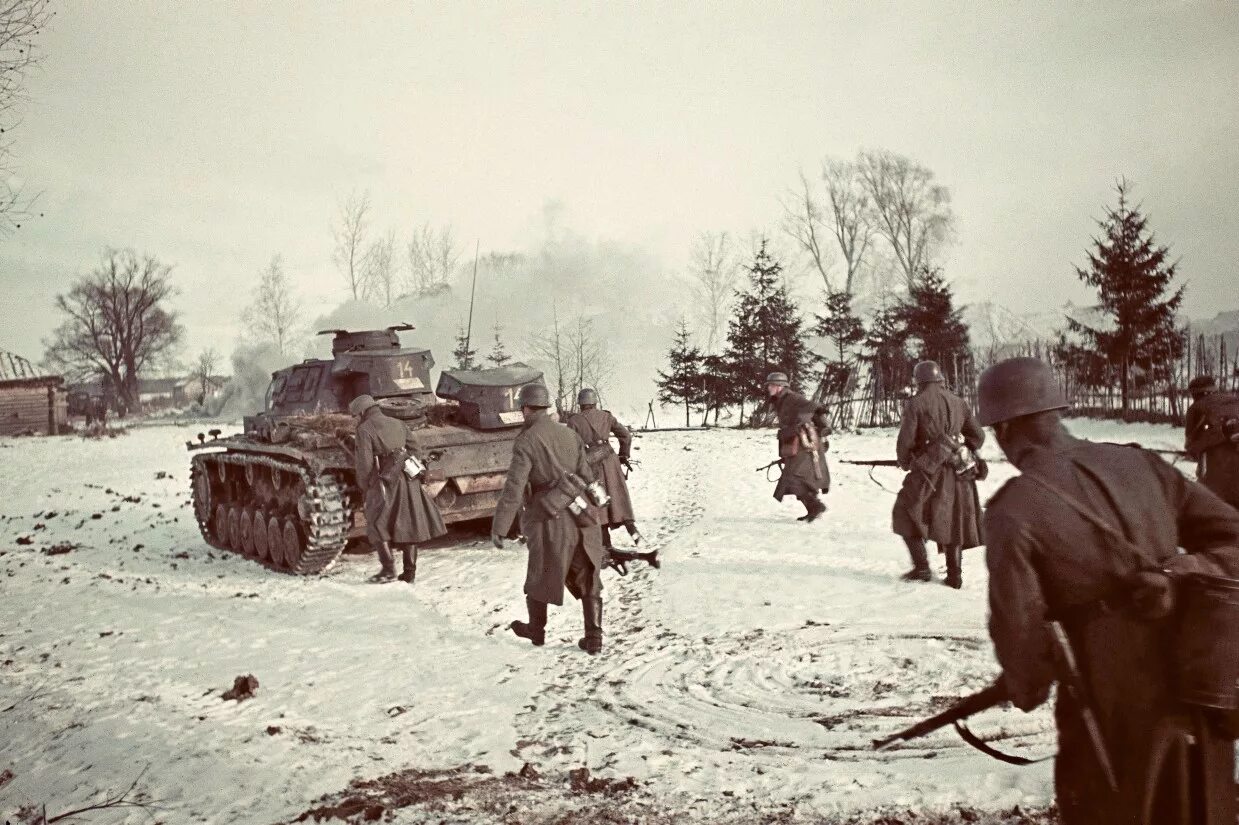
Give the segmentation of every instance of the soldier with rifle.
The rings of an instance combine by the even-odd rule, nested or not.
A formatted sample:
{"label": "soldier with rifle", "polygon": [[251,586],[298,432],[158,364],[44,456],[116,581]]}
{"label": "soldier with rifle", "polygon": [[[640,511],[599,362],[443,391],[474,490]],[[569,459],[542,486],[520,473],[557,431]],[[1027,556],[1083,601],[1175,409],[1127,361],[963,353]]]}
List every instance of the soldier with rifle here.
{"label": "soldier with rifle", "polygon": [[[360,395],[349,404],[349,411],[359,419],[355,437],[354,462],[357,484],[365,496],[364,505],[369,541],[378,554],[382,569],[370,579],[374,583],[386,583],[398,579],[413,585],[416,576],[417,544],[445,534],[446,528],[437,506],[423,489],[421,480],[424,467],[416,457],[416,441],[411,431],[401,422],[384,414],[376,400],[371,395]],[[403,568],[398,578],[394,568],[393,547],[401,549]]]}
{"label": "soldier with rifle", "polygon": [[782,471],[774,492],[774,498],[781,502],[786,495],[793,495],[806,507],[806,513],[797,519],[807,523],[815,520],[826,511],[826,506],[817,495],[830,490],[830,475],[825,456],[828,443],[825,438],[832,433],[826,418],[827,408],[791,390],[788,376],[782,372],[771,372],[766,379],[767,399],[776,413],[779,425],[778,432],[779,461],[771,464],[782,464]]}
{"label": "soldier with rifle", "polygon": [[1209,375],[1198,375],[1189,382],[1189,391],[1193,400],[1185,415],[1185,453],[1197,463],[1197,479],[1232,506],[1239,507],[1239,398],[1232,394],[1217,392],[1214,378]]}
{"label": "soldier with rifle", "polygon": [[926,582],[933,579],[925,541],[933,540],[947,560],[946,585],[956,589],[962,588],[962,550],[983,544],[980,517],[981,508],[976,486],[977,472],[976,452],[984,442],[984,434],[967,403],[943,387],[944,377],[937,363],[923,360],[914,367],[913,377],[919,390],[904,406],[896,447],[898,465],[907,472],[892,512],[892,531],[903,538],[914,567],[901,577],[906,581]]}
{"label": "soldier with rifle", "polygon": [[565,587],[582,605],[585,633],[577,645],[592,656],[602,650],[602,586],[600,573],[605,557],[596,519],[578,491],[595,482],[583,442],[574,431],[558,423],[547,411],[551,404],[546,386],[531,383],[520,389],[519,400],[525,419],[524,428],[513,444],[513,456],[492,523],[491,541],[500,550],[508,533],[519,514],[521,532],[528,544],[528,560],[524,590],[529,621],[512,621],[510,630],[538,647],[544,644],[548,604],[562,605]]}
{"label": "soldier with rifle", "polygon": [[[626,475],[635,465],[631,457],[632,434],[609,411],[598,409],[599,396],[593,388],[583,388],[578,395],[579,411],[567,420],[566,425],[580,436],[586,447],[587,456],[595,478],[602,483],[609,497],[609,503],[597,510],[603,544],[609,559],[618,567],[639,558],[647,559],[654,567],[658,567],[657,552],[638,554],[614,549],[611,538],[611,530],[622,525],[637,546],[644,540],[636,525],[632,502],[626,483]],[[611,434],[619,441],[618,455],[612,447],[610,441]]]}
{"label": "soldier with rifle", "polygon": [[[1063,825],[1231,825],[1235,822],[1234,745],[1217,719],[1176,696],[1176,656],[1211,639],[1177,635],[1182,624],[1173,612],[1191,580],[1239,574],[1239,514],[1204,487],[1189,481],[1153,453],[1136,447],[1092,443],[1071,437],[1059,418],[1067,403],[1048,367],[1036,358],[1014,358],[985,370],[979,385],[980,423],[993,427],[1000,448],[1020,472],[989,502],[985,516],[991,634],[1007,697],[1023,711],[1044,703],[1055,680],[1063,683],[1051,651],[1063,648],[1073,653],[1080,679],[1058,693],[1055,715],[1059,736],[1054,783]],[[1231,708],[1236,698],[1233,671],[1222,689]],[[1215,622],[1202,633],[1234,633]]]}

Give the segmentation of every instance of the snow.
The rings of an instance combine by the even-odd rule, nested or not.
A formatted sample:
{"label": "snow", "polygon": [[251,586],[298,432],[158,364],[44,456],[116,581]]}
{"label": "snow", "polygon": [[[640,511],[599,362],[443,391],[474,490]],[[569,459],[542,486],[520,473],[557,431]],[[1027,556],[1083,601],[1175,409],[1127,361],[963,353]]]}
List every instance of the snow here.
{"label": "snow", "polygon": [[[777,503],[759,466],[772,459],[770,432],[719,431],[645,433],[635,443],[642,464],[630,481],[642,531],[666,562],[660,571],[637,564],[627,578],[604,574],[604,655],[589,658],[575,647],[581,621],[575,601],[552,609],[545,648],[535,649],[506,631],[508,621],[523,617],[524,548],[491,549],[482,524],[422,553],[416,586],[365,584],[376,565],[370,556],[347,556],[320,579],[289,578],[206,546],[189,509],[187,427],[137,427],[116,439],[0,439],[0,765],[15,775],[0,791],[0,817],[32,802],[68,809],[106,788],[123,789],[136,779],[171,822],[272,822],[291,819],[322,795],[394,770],[481,764],[501,773],[532,762],[544,776],[586,765],[598,776],[635,776],[653,796],[689,803],[703,822],[738,798],[770,811],[792,804],[800,814],[851,812],[891,805],[938,811],[965,804],[986,810],[1043,806],[1053,798],[1049,761],[1024,769],[991,761],[945,731],[878,755],[868,743],[938,709],[931,701],[978,690],[997,674],[985,629],[986,585],[982,549],[966,552],[964,589],[901,583],[907,553],[888,527],[899,472],[866,468],[839,464],[839,458],[890,458],[892,430],[834,435],[828,515],[808,526],[794,500]],[[974,731],[1024,755],[1047,756],[1055,747],[1050,714],[1003,710],[976,717]],[[1180,436],[1170,427],[1079,421],[1070,426],[1088,437],[1174,448]],[[236,675],[251,673],[261,682],[255,698],[240,703],[220,700]],[[988,498],[1013,472],[1009,464],[994,463],[981,495]],[[121,809],[95,822],[147,822],[144,811]],[[43,552],[61,541],[76,545],[64,555]]]}

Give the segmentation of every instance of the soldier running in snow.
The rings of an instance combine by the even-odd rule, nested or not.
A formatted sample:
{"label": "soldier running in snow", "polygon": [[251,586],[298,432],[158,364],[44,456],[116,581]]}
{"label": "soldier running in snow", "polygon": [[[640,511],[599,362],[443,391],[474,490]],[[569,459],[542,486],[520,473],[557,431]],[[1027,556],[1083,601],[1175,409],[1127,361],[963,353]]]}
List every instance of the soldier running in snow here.
{"label": "soldier running in snow", "polygon": [[892,531],[903,538],[914,566],[902,578],[907,581],[929,582],[934,577],[929,565],[926,540],[934,540],[947,563],[946,585],[958,589],[962,587],[962,550],[982,545],[981,509],[976,486],[976,452],[984,442],[984,433],[966,402],[944,388],[942,371],[934,361],[922,361],[915,366],[913,376],[918,386],[917,394],[904,406],[896,447],[899,466],[908,473],[897,496],[892,515]]}
{"label": "soldier running in snow", "polygon": [[827,408],[808,399],[790,389],[790,382],[786,373],[774,372],[767,376],[766,389],[769,402],[777,414],[779,426],[777,434],[782,471],[774,492],[775,499],[781,502],[786,495],[793,495],[806,507],[806,514],[797,519],[811,523],[826,511],[826,505],[819,499],[818,492],[827,493],[830,488],[830,476],[825,457],[827,443],[824,437],[830,434],[831,430],[825,419]]}
{"label": "soldier running in snow", "polygon": [[[565,424],[579,435],[586,446],[587,456],[595,477],[602,483],[610,497],[609,503],[598,510],[602,540],[608,554],[624,557],[613,549],[610,533],[613,528],[624,526],[636,546],[644,540],[635,524],[635,516],[623,469],[631,469],[630,458],[632,435],[609,411],[598,409],[598,394],[593,388],[584,388],[578,395],[579,412],[571,416]],[[614,435],[619,443],[618,455],[610,444],[609,435]]]}
{"label": "soldier running in snow", "polygon": [[401,548],[403,567],[399,580],[412,584],[416,578],[417,544],[445,534],[446,528],[436,504],[423,490],[420,478],[412,478],[405,468],[406,460],[416,452],[416,441],[411,431],[399,421],[384,414],[373,397],[361,394],[350,403],[349,412],[359,418],[356,434],[354,460],[357,484],[363,492],[368,539],[378,554],[382,569],[370,580],[379,583],[394,581],[396,577],[392,546]]}
{"label": "soldier running in snow", "polygon": [[1239,398],[1232,394],[1217,392],[1215,380],[1209,375],[1201,375],[1190,380],[1189,389],[1193,402],[1185,413],[1185,452],[1197,462],[1197,479],[1231,506],[1239,507],[1239,416]]}
{"label": "soldier running in snow", "polygon": [[535,383],[522,387],[518,399],[525,417],[524,429],[513,444],[513,457],[492,523],[491,539],[496,548],[503,548],[505,537],[519,513],[521,531],[528,543],[528,559],[524,589],[529,622],[513,621],[509,629],[536,646],[543,646],[548,603],[562,606],[564,587],[582,603],[585,633],[578,646],[592,655],[602,650],[602,586],[600,572],[605,560],[600,531],[595,526],[579,527],[567,507],[551,506],[565,476],[573,472],[588,484],[594,480],[584,444],[575,432],[554,420],[547,411],[551,405],[546,387]]}
{"label": "soldier running in snow", "polygon": [[[1047,365],[1031,357],[1003,361],[982,373],[979,386],[980,422],[993,428],[1000,448],[1021,473],[989,501],[985,516],[991,635],[1007,692],[1016,706],[1027,712],[1045,702],[1056,675],[1047,619],[1060,621],[1077,658],[1096,718],[1095,737],[1071,691],[1058,690],[1055,717],[1060,739],[1054,774],[1057,802],[1064,825],[1235,825],[1235,748],[1225,732],[1175,695],[1176,626],[1172,579],[1184,574],[1236,575],[1239,571],[1239,513],[1148,451],[1129,446],[1090,443],[1070,436],[1059,418],[1066,401]],[[1118,790],[1111,790],[1100,753],[1108,754]]]}

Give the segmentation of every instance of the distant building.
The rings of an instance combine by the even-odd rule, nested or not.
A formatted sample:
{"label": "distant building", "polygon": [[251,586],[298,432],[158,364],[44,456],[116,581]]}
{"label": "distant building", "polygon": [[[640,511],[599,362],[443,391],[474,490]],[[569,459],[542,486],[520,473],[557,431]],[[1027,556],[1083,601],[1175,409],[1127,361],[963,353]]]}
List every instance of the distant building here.
{"label": "distant building", "polygon": [[68,421],[68,409],[67,394],[62,377],[41,375],[26,359],[0,351],[0,435],[12,435],[32,433],[57,434],[66,428]]}

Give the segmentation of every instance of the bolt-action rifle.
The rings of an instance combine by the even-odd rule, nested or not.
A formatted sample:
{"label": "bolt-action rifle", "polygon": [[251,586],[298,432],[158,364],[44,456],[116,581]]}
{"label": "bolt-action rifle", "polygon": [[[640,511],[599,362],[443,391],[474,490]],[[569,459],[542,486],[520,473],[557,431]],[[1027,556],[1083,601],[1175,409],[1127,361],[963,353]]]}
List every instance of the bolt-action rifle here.
{"label": "bolt-action rifle", "polygon": [[621,576],[626,576],[628,572],[627,564],[634,561],[643,561],[650,566],[656,569],[661,568],[661,563],[658,557],[658,550],[643,552],[626,551],[608,548],[605,565],[614,570]]}
{"label": "bolt-action rifle", "polygon": [[899,462],[894,459],[864,460],[849,460],[843,459],[840,463],[876,467],[880,466],[885,467],[900,467]]}

